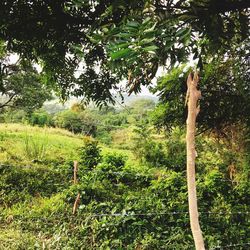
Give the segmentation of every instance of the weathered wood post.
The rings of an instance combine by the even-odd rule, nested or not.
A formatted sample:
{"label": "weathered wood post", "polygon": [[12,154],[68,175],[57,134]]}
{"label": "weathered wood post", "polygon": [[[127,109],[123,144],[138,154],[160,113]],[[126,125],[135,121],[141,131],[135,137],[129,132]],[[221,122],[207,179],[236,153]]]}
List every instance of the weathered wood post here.
{"label": "weathered wood post", "polygon": [[[73,181],[74,185],[76,185],[78,181],[77,178],[78,166],[78,162],[76,161],[74,161],[74,177]],[[78,206],[80,202],[80,193],[78,193],[73,206],[73,215],[76,213]]]}
{"label": "weathered wood post", "polygon": [[187,162],[187,178],[188,194],[189,212],[191,229],[193,236],[196,250],[205,250],[204,242],[201,229],[199,223],[199,216],[198,209],[196,188],[195,171],[195,159],[197,154],[196,152],[195,145],[196,119],[198,114],[200,110],[198,102],[201,97],[201,92],[197,89],[199,78],[197,71],[193,74],[189,74],[187,81],[187,90],[186,103],[188,107],[188,115],[186,123],[187,123],[186,140]]}

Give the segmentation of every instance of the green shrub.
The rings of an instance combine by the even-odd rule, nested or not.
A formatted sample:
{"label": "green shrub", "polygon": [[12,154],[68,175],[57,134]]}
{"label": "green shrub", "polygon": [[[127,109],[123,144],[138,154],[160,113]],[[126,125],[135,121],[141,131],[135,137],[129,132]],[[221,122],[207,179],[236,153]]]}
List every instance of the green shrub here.
{"label": "green shrub", "polygon": [[142,152],[142,156],[146,163],[147,163],[152,166],[156,167],[165,166],[167,161],[166,159],[166,155],[164,151],[164,147],[162,143],[151,140],[149,140],[143,145]]}
{"label": "green shrub", "polygon": [[70,110],[66,110],[57,114],[57,116],[55,116],[54,121],[55,125],[59,127],[59,128],[63,128],[68,130],[74,133],[81,133],[82,131],[82,122],[77,112],[74,112]]}
{"label": "green shrub", "polygon": [[0,229],[0,243],[1,249],[10,250],[30,250],[37,249],[37,246],[43,247],[42,246],[41,242],[37,242],[35,237],[31,233],[23,232],[19,230],[13,229]]}
{"label": "green shrub", "polygon": [[102,129],[102,127],[98,128],[100,127],[98,127],[96,138],[102,143],[106,144],[107,145],[111,145],[112,141],[112,137],[110,132],[108,131],[105,130],[107,129]]}
{"label": "green shrub", "polygon": [[111,153],[104,156],[102,162],[98,164],[97,169],[96,167],[97,173],[97,178],[101,180],[110,182],[111,186],[113,182],[117,182],[116,183],[120,182],[124,175],[122,171],[125,165],[126,159],[126,158],[124,155],[115,153]]}
{"label": "green shrub", "polygon": [[50,114],[43,110],[39,110],[37,111],[32,113],[29,119],[29,123],[34,126],[35,125],[37,125],[41,127],[48,126],[53,126],[53,122],[52,117]]}
{"label": "green shrub", "polygon": [[101,162],[101,155],[100,153],[101,151],[98,145],[98,141],[97,141],[90,137],[85,137],[84,140],[84,145],[79,150],[80,158],[80,162],[85,168],[89,169],[93,169],[97,164]]}
{"label": "green shrub", "polygon": [[126,156],[122,155],[123,154],[113,153],[109,153],[104,156],[102,161],[102,165],[101,169],[103,170],[110,171],[108,170],[115,171],[121,171],[125,165],[126,161]]}
{"label": "green shrub", "polygon": [[167,134],[164,146],[165,146],[166,150],[166,160],[167,158],[166,165],[169,170],[170,169],[177,171],[182,171],[186,169],[186,149],[185,134],[185,130],[179,127],[175,127],[177,128],[174,128],[168,133]]}
{"label": "green shrub", "polygon": [[142,123],[138,125],[136,129],[134,131],[136,135],[134,138],[134,144],[133,151],[136,157],[141,160],[141,162],[145,163],[151,166],[156,167],[165,166],[166,162],[167,162],[166,158],[166,154],[164,150],[163,144],[154,140],[153,139],[151,135],[151,131],[148,124],[146,122],[142,122]]}
{"label": "green shrub", "polygon": [[19,167],[4,165],[0,166],[0,194],[1,192],[0,200],[0,204],[12,205],[18,202],[27,200],[28,201],[35,196],[48,196],[61,190],[68,186],[67,179],[61,172],[57,170],[53,170],[49,168],[27,167]]}
{"label": "green shrub", "polygon": [[94,116],[87,112],[78,112],[70,110],[66,110],[61,112],[60,112],[55,116],[54,121],[55,125],[59,127],[59,128],[63,128],[68,130],[74,133],[83,133],[81,134],[96,136],[97,122]]}

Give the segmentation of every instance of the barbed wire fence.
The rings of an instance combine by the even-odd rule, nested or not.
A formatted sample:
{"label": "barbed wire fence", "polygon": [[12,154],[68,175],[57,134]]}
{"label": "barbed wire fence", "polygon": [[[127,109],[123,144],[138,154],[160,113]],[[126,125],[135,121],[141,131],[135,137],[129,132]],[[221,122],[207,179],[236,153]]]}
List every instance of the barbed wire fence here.
{"label": "barbed wire fence", "polygon": [[[147,212],[127,211],[121,211],[123,212],[110,213],[112,212],[98,213],[81,213],[81,216],[88,218],[93,218],[116,217],[122,218],[129,217],[145,217],[149,218],[154,217],[161,217],[167,215],[177,216],[176,215],[186,216],[190,213],[187,211],[174,211],[168,212],[164,211],[150,212],[152,211]],[[95,170],[91,170],[83,169],[86,174],[90,173],[97,174],[101,173],[104,174],[110,174],[119,176],[124,175],[131,175],[137,177],[144,177],[151,178],[159,176],[159,173],[139,173],[123,171],[111,171]],[[242,215],[246,216],[250,214],[250,211],[200,211],[199,214],[202,218],[204,214],[205,215],[221,216],[226,215]],[[236,244],[220,245],[210,248],[210,250],[222,249],[235,249],[238,247],[243,247],[250,246],[250,242],[240,244]],[[225,182],[229,182],[232,184],[248,183],[247,180],[236,181],[228,179],[223,179],[215,178],[214,181]],[[148,200],[150,198],[139,197],[133,197],[133,200],[137,201],[140,200]],[[0,164],[0,168],[9,167],[15,167],[8,164]],[[167,178],[171,176],[166,174],[165,174],[161,173],[161,177]],[[31,168],[35,166],[18,166],[24,168]],[[59,218],[58,222],[62,222],[65,218],[57,217]],[[179,226],[166,226],[166,228],[176,228]],[[185,178],[184,174],[181,175],[176,177],[181,177]],[[44,221],[47,223],[48,218],[44,218]],[[196,181],[204,181],[204,179],[199,179]],[[72,215],[71,219],[73,220],[76,218]],[[40,220],[42,218],[33,217]],[[160,199],[156,196],[155,198]]]}

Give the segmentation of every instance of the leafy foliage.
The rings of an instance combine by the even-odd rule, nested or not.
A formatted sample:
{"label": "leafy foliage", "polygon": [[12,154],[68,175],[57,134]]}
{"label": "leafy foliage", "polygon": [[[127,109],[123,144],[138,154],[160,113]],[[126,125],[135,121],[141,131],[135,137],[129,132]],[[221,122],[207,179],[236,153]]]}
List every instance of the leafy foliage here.
{"label": "leafy foliage", "polygon": [[[144,165],[135,160],[133,156],[126,151],[117,152],[113,149],[100,148],[98,151],[102,158],[92,165],[91,171],[86,171],[86,165],[81,163],[79,167],[77,184],[72,184],[73,168],[73,160],[82,158],[82,150],[78,151],[78,156],[72,155],[60,162],[56,158],[49,164],[44,163],[44,166],[32,165],[28,167],[21,166],[24,162],[20,160],[16,161],[17,166],[0,166],[0,187],[1,196],[0,217],[1,231],[0,242],[15,250],[18,246],[27,248],[65,248],[74,249],[87,247],[91,249],[135,249],[139,247],[143,249],[188,249],[193,248],[193,242],[189,228],[187,201],[187,191],[184,168],[176,164],[183,164],[183,142],[184,130],[177,128],[167,135],[166,145],[164,145],[166,164],[157,167]],[[248,144],[242,144],[245,133],[238,133],[244,129],[237,127],[231,131],[232,136],[229,141],[222,139],[218,140],[214,137],[198,137],[197,145],[199,149],[197,163],[198,174],[197,178],[200,209],[200,218],[208,249],[235,244],[243,245],[248,242],[249,228],[249,153]],[[59,157],[61,151],[66,149],[65,153],[72,149],[71,139],[75,144],[84,143],[74,135],[66,131],[52,129],[48,136],[48,142],[58,140],[59,133],[65,133],[62,141],[66,143],[56,152],[51,146],[50,150]],[[1,140],[3,147],[9,141],[16,142],[22,138],[15,126],[9,134],[2,133]],[[81,196],[80,204],[76,214],[72,216],[72,207],[78,192]],[[230,174],[232,162],[236,171],[234,175]],[[41,132],[42,128],[30,128],[30,131],[36,130]],[[93,141],[89,139],[89,145],[93,148]],[[12,239],[19,239],[15,244]],[[92,153],[95,159],[96,153]]]}
{"label": "leafy foliage", "polygon": [[[52,98],[51,91],[50,87],[42,84],[42,78],[31,64],[31,63],[26,60],[21,60],[14,64],[10,64],[8,61],[8,56],[6,52],[2,54],[2,57],[0,53],[0,92],[1,96],[0,105],[0,109],[9,107],[14,108],[21,108],[29,113],[36,109],[41,107],[45,101]],[[0,43],[1,50],[5,51],[5,44],[1,40]]]}
{"label": "leafy foliage", "polygon": [[158,167],[163,166],[166,164],[166,154],[165,154],[163,145],[161,142],[157,142],[153,140],[150,129],[145,122],[140,123],[135,130],[134,145],[134,154],[135,154],[137,158],[141,159],[141,161],[154,167]]}
{"label": "leafy foliage", "polygon": [[[249,66],[249,56],[244,56],[244,50],[247,50],[247,44],[242,44],[240,48],[228,55],[228,58],[224,59],[220,57],[216,58],[209,63],[205,65],[203,71],[201,72],[200,87],[202,94],[202,98],[200,102],[201,110],[197,118],[198,125],[201,131],[209,129],[212,129],[220,131],[222,128],[231,124],[236,124],[239,122],[249,124],[249,109],[250,111],[249,102],[250,92],[248,87],[249,83],[249,74],[248,70]],[[171,73],[166,76],[159,78],[157,87],[155,87],[154,92],[159,94],[160,98],[160,102],[156,109],[156,111],[153,115],[153,119],[155,124],[160,127],[171,128],[171,126],[180,125],[185,123],[186,115],[186,108],[184,107],[186,88],[185,80],[188,72],[184,72],[184,66],[174,69]]]}
{"label": "leafy foliage", "polygon": [[[2,1],[0,7],[2,19],[0,23],[1,29],[0,38],[6,41],[8,50],[16,52],[24,57],[38,61],[42,61],[44,80],[51,83],[55,83],[57,90],[64,99],[71,93],[77,96],[84,96],[86,101],[93,100],[99,104],[113,100],[110,90],[114,88],[118,89],[117,84],[121,78],[127,78],[129,91],[140,91],[140,84],[149,84],[154,76],[158,67],[170,62],[172,66],[177,62],[185,61],[190,52],[194,52],[195,58],[202,58],[202,56],[213,53],[224,53],[231,45],[231,40],[236,45],[248,37],[248,11],[249,3],[245,1],[226,0],[220,1],[207,0],[171,1],[160,2],[156,1],[112,1],[108,0],[95,2],[91,1],[81,1],[33,1],[27,2],[17,1]],[[73,74],[78,70],[81,76],[77,77]],[[84,68],[78,66],[81,61]]]}
{"label": "leafy foliage", "polygon": [[[140,91],[141,84],[148,85],[161,65],[170,65],[170,69],[187,59],[191,52],[199,61],[199,68],[205,67],[201,86],[207,97],[207,113],[200,114],[200,128],[224,128],[227,123],[248,123],[249,105],[247,56],[245,47],[237,54],[237,47],[248,36],[249,2],[232,0],[146,1],[11,1],[0,2],[0,37],[6,42],[8,50],[22,55],[20,68],[12,79],[15,83],[24,78],[31,84],[36,78],[29,60],[41,63],[43,69],[41,81],[53,84],[64,100],[71,93],[77,96],[84,96],[86,102],[93,100],[98,104],[112,100],[111,88],[119,91],[118,84],[122,78],[127,78],[129,93]],[[190,249],[193,243],[189,229],[185,172],[181,166],[184,162],[183,131],[175,127],[168,136],[166,148],[150,134],[151,126],[146,123],[138,127],[135,151],[143,161],[143,165],[131,156],[127,159],[119,154],[101,154],[97,141],[87,138],[78,152],[74,148],[83,142],[73,134],[58,130],[56,135],[50,134],[50,145],[49,156],[43,153],[43,149],[36,141],[33,147],[27,147],[27,152],[31,152],[28,160],[23,152],[24,134],[17,127],[12,127],[11,133],[1,132],[0,137],[1,143],[0,152],[1,158],[19,165],[29,163],[28,167],[1,167],[0,188],[1,199],[0,214],[1,231],[6,231],[0,237],[4,247],[9,236],[24,242],[17,244],[11,243],[10,247],[61,249],[87,248],[92,249]],[[208,248],[227,248],[227,245],[236,244],[243,249],[245,243],[249,241],[249,145],[239,146],[239,133],[233,133],[228,145],[224,138],[204,137],[197,142],[199,148],[198,173],[200,216]],[[156,122],[159,126],[176,125],[184,118],[183,104],[185,87],[182,83],[179,69],[174,69],[172,77],[161,78],[158,89],[161,93],[161,107],[156,115]],[[62,121],[66,128],[80,130],[82,120],[78,111],[68,111]],[[115,118],[113,125],[121,128],[122,133],[132,119],[111,112],[106,123]],[[81,159],[78,184],[71,184],[72,160]],[[80,194],[80,205],[76,215],[72,216],[72,208],[76,194]],[[26,78],[21,67],[28,67],[33,73]],[[133,117],[135,121],[141,120],[145,114],[143,110]],[[12,236],[10,229],[23,233],[25,237]],[[227,118],[226,111],[232,99],[234,105]],[[6,80],[3,73],[1,64],[2,84]],[[210,59],[211,54],[215,59],[212,65]],[[42,163],[46,166],[40,172]],[[30,133],[35,130],[29,126]]]}
{"label": "leafy foliage", "polygon": [[51,194],[56,193],[65,185],[65,179],[62,172],[59,172],[55,170],[41,167],[36,169],[36,168],[15,167],[6,165],[1,165],[0,169],[1,173],[0,188],[2,192],[2,195],[0,200],[0,204],[8,206],[12,206],[16,204],[16,203],[28,201],[33,197],[37,196],[41,196],[49,197]]}
{"label": "leafy foliage", "polygon": [[70,110],[64,110],[66,111],[59,112],[54,118],[54,122],[55,126],[66,129],[74,133],[81,133],[87,135],[93,135],[93,137],[96,133],[97,125],[97,121],[94,116],[87,112],[77,112]]}
{"label": "leafy foliage", "polygon": [[79,149],[81,159],[81,163],[88,169],[93,169],[100,161],[101,160],[100,149],[98,145],[98,141],[95,140],[90,137],[85,137],[84,140],[84,145],[83,147]]}
{"label": "leafy foliage", "polygon": [[30,117],[29,122],[30,124],[34,126],[35,125],[42,126],[40,127],[47,126],[51,126],[53,125],[52,116],[44,110],[38,110],[34,112],[33,112]]}

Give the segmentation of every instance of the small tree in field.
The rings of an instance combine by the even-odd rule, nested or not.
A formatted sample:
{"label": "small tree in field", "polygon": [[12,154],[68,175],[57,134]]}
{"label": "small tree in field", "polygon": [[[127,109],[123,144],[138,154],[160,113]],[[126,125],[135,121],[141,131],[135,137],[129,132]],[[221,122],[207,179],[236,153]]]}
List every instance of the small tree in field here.
{"label": "small tree in field", "polygon": [[84,143],[83,147],[80,148],[79,151],[81,159],[81,164],[88,169],[92,169],[98,165],[101,161],[101,151],[98,145],[98,141],[97,141],[90,137],[84,137]]}
{"label": "small tree in field", "polygon": [[36,70],[29,61],[25,60],[19,60],[15,63],[10,63],[8,56],[6,45],[3,41],[0,40],[0,111],[6,109],[20,109],[24,110],[29,114],[36,109],[41,108],[43,104],[46,100],[51,100],[52,98],[51,88],[42,84],[42,77]]}

